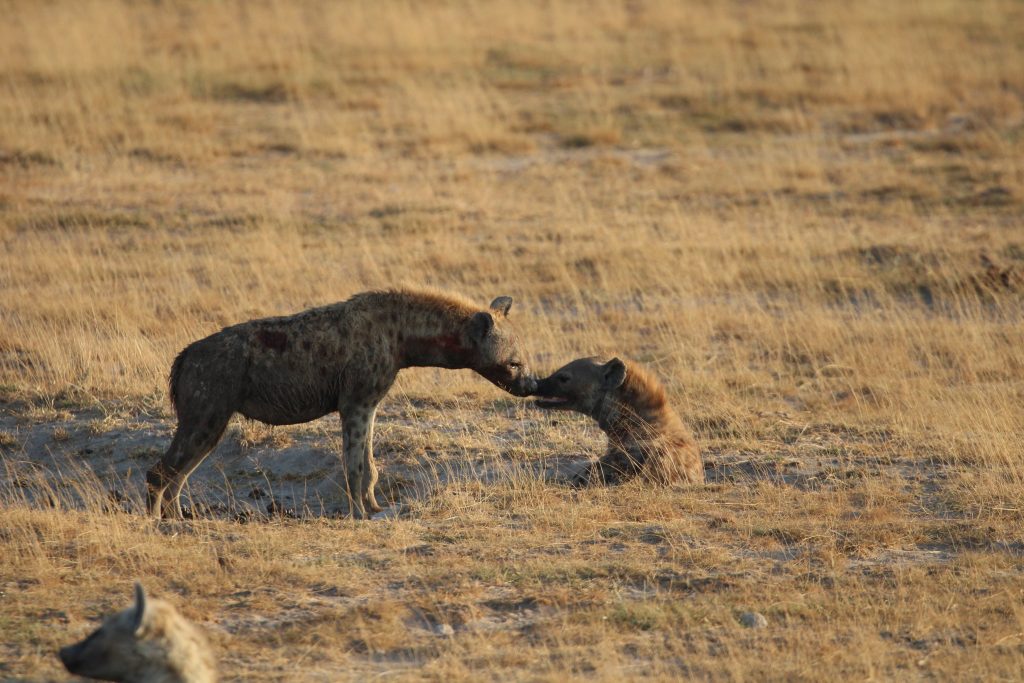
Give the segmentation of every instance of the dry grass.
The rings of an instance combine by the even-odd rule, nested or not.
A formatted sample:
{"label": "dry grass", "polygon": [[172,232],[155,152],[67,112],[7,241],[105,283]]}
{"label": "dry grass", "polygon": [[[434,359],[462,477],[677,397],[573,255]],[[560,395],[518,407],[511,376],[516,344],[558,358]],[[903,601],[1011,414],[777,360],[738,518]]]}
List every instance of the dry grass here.
{"label": "dry grass", "polygon": [[[1024,6],[1017,2],[734,2],[135,3],[129,2],[0,2],[0,455],[7,469],[0,520],[0,675],[31,681],[60,675],[53,650],[88,630],[87,619],[126,604],[136,577],[211,630],[230,680],[335,680],[387,673],[399,678],[591,678],[656,677],[829,679],[870,678],[1011,679],[1024,667],[1024,324]],[[442,286],[486,302],[499,293],[516,297],[513,313],[542,370],[588,353],[621,353],[651,365],[704,445],[711,483],[697,490],[569,491],[513,468],[493,482],[470,476],[442,481],[398,520],[362,524],[319,518],[238,524],[215,516],[172,529],[111,508],[97,463],[47,477],[32,475],[40,429],[57,459],[85,433],[130,432],[140,415],[171,425],[163,387],[171,358],[188,341],[249,317],[286,313],[396,283]],[[593,427],[571,418],[555,426],[471,373],[407,371],[380,412],[384,472],[415,456],[521,464],[600,447]],[[235,437],[243,449],[285,449],[293,438],[247,425]],[[768,616],[769,629],[744,630],[735,617],[750,608]]]}

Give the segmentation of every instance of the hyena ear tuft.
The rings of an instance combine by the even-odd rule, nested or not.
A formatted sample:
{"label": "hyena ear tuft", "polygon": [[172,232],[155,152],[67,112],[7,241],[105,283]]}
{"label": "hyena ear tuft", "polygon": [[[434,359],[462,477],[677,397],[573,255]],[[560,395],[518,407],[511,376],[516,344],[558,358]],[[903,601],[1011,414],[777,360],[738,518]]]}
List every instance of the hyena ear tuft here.
{"label": "hyena ear tuft", "polygon": [[489,312],[478,312],[472,316],[469,322],[469,326],[468,330],[470,338],[475,342],[482,342],[490,333],[494,326],[494,318]]}
{"label": "hyena ear tuft", "polygon": [[616,357],[606,363],[603,367],[604,375],[603,384],[605,389],[609,390],[617,388],[624,382],[626,375],[626,367],[623,361]]}
{"label": "hyena ear tuft", "polygon": [[512,297],[508,296],[499,296],[492,301],[489,308],[494,312],[499,313],[503,316],[507,316],[513,301]]}
{"label": "hyena ear tuft", "polygon": [[141,630],[145,622],[146,610],[147,605],[146,600],[146,594],[140,582],[135,582],[135,611],[133,617],[133,630],[136,634]]}

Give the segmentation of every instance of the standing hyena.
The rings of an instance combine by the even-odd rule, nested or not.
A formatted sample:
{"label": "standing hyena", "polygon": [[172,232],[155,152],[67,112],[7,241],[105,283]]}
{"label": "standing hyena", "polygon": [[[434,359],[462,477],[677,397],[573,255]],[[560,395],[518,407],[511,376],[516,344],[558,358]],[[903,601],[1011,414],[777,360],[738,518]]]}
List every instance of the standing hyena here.
{"label": "standing hyena", "polygon": [[569,363],[548,377],[537,382],[537,406],[544,409],[574,410],[594,418],[609,438],[607,453],[577,477],[576,483],[587,484],[594,478],[607,483],[616,483],[639,474],[652,481],[663,483],[699,483],[705,481],[699,450],[691,434],[674,410],[668,405],[664,389],[656,379],[634,363],[627,364],[617,358],[603,364],[591,358],[581,358]]}
{"label": "standing hyena", "polygon": [[135,583],[136,605],[108,618],[102,626],[81,642],[60,649],[59,656],[66,669],[73,674],[101,680],[129,683],[214,683],[216,679],[216,666],[208,644],[203,635],[167,602],[146,597],[142,585]]}
{"label": "standing hyena", "polygon": [[232,326],[186,347],[173,362],[170,379],[170,396],[180,422],[171,444],[161,461],[146,474],[150,513],[181,518],[179,496],[187,477],[216,445],[234,412],[275,426],[306,422],[337,411],[343,421],[343,445],[350,510],[355,519],[380,510],[374,491],[378,476],[371,450],[375,411],[402,368],[429,366],[453,369],[470,368],[513,395],[528,396],[537,384],[530,374],[518,339],[506,318],[513,299],[499,296],[485,311],[460,298],[428,292],[393,290],[358,294],[346,301],[289,316],[256,320]]}

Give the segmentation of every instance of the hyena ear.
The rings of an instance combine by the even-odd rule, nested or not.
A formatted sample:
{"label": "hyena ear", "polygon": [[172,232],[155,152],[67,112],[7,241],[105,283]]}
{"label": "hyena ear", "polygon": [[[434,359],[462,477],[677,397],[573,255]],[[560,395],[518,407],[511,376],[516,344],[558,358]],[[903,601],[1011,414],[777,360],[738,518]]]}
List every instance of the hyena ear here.
{"label": "hyena ear", "polygon": [[135,582],[135,599],[136,601],[132,627],[134,633],[138,634],[141,630],[145,622],[146,612],[146,594],[140,582]]}
{"label": "hyena ear", "polygon": [[602,366],[603,372],[603,389],[610,390],[617,388],[624,382],[626,374],[626,366],[617,356]]}
{"label": "hyena ear", "polygon": [[477,343],[482,342],[491,332],[495,324],[493,316],[488,312],[478,312],[472,316],[469,322],[468,332],[471,340]]}
{"label": "hyena ear", "polygon": [[507,316],[513,301],[512,297],[506,296],[499,296],[492,301],[489,308],[494,312],[499,313],[503,316]]}

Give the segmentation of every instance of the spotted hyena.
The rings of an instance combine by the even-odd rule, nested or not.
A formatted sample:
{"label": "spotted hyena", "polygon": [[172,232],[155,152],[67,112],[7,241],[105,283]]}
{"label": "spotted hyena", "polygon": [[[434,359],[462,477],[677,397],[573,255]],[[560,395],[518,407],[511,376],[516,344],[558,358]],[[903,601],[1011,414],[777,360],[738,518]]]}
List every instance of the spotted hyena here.
{"label": "spotted hyena", "polygon": [[131,607],[107,618],[104,624],[81,642],[62,648],[58,654],[66,669],[73,674],[96,679],[129,683],[214,683],[217,679],[215,662],[209,646],[203,635],[167,602],[147,597],[141,585],[135,585],[136,603]]}
{"label": "spotted hyena", "polygon": [[163,459],[146,474],[150,513],[170,517],[181,517],[179,496],[187,477],[216,445],[234,413],[273,425],[303,423],[337,411],[341,415],[348,497],[353,518],[361,518],[380,509],[374,491],[378,476],[372,451],[375,410],[403,367],[470,368],[503,389],[517,396],[528,396],[536,386],[519,341],[507,318],[512,298],[497,297],[486,310],[455,296],[423,291],[393,290],[361,293],[343,302],[288,316],[255,320],[232,326],[186,347],[173,362],[170,378],[170,396],[178,417],[178,428]]}
{"label": "spotted hyena", "polygon": [[617,358],[604,363],[591,358],[581,358],[569,363],[546,378],[538,381],[535,393],[538,407],[549,410],[571,410],[593,417],[608,437],[608,448],[605,454],[577,477],[576,484],[587,484],[596,480],[608,483],[617,483],[639,474],[649,480],[664,483],[699,483],[705,481],[699,450],[690,432],[668,403],[663,387],[655,378],[634,362],[628,364]]}

